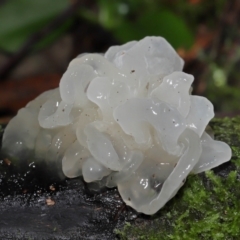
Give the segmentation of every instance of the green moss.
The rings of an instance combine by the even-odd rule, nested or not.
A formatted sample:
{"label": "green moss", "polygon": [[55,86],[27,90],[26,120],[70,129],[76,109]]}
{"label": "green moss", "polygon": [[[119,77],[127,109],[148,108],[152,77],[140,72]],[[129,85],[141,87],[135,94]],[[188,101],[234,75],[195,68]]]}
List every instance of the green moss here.
{"label": "green moss", "polygon": [[234,118],[214,119],[210,124],[215,134],[215,138],[224,141],[230,145],[233,151],[233,156],[231,162],[223,165],[211,171],[197,175],[193,175],[189,176],[186,183],[177,195],[162,209],[155,215],[146,220],[146,219],[139,223],[139,220],[131,224],[127,224],[123,229],[116,231],[120,239],[129,239],[133,240],[138,239],[155,240],[173,239],[175,240],[190,239],[218,240],[223,239],[239,239],[240,233],[240,213],[239,215],[240,204],[240,117]]}

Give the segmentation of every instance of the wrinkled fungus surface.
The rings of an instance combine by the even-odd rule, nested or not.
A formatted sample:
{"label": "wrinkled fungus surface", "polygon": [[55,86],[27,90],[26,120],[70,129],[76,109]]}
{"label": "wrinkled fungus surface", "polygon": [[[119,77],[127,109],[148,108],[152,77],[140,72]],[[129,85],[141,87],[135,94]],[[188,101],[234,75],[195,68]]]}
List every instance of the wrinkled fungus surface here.
{"label": "wrinkled fungus surface", "polygon": [[40,161],[47,161],[50,167],[55,166],[59,176],[72,178],[82,176],[86,182],[101,181],[102,185],[109,187],[117,187],[124,201],[139,212],[152,215],[165,205],[168,200],[172,198],[183,184],[188,174],[201,172],[215,167],[231,159],[231,150],[227,144],[213,139],[205,130],[209,122],[214,117],[213,106],[206,98],[191,95],[191,85],[194,79],[192,75],[182,72],[183,61],[165,39],[158,37],[147,37],[139,41],[133,41],[120,46],[111,46],[104,55],[98,54],[83,54],[72,61],[61,79],[59,88],[45,92],[19,111],[16,117],[11,120],[6,129],[3,138],[3,150],[8,153],[10,157],[17,157],[21,159],[31,156]]}

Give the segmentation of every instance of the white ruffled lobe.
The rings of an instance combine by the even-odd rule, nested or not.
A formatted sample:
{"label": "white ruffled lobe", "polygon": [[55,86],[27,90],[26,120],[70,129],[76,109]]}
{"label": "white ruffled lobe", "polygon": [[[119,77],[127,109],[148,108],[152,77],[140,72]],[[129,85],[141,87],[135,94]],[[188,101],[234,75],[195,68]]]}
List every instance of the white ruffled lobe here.
{"label": "white ruffled lobe", "polygon": [[220,141],[216,141],[211,138],[206,132],[204,132],[201,138],[201,142],[202,148],[203,150],[200,158],[198,162],[195,166],[192,172],[196,174],[205,171],[209,170],[222,164],[227,160],[231,158],[232,152],[230,147],[225,143]]}
{"label": "white ruffled lobe", "polygon": [[177,109],[184,118],[188,115],[191,102],[190,101],[190,97],[189,92],[191,85],[193,81],[193,76],[182,72],[175,72],[163,78],[163,82],[149,94],[151,98],[156,98],[160,100],[169,104]]}
{"label": "white ruffled lobe", "polygon": [[[137,95],[140,96],[145,92],[146,85],[151,88],[160,82],[163,77],[175,71],[181,71],[183,67],[183,60],[177,55],[175,51],[172,47],[164,38],[158,37],[147,37],[137,42],[131,42],[127,45],[112,47],[106,52],[105,57],[114,63],[116,67],[129,74],[136,80],[135,87],[137,90]],[[115,54],[115,58],[113,57]]]}
{"label": "white ruffled lobe", "polygon": [[59,90],[55,88],[54,90],[50,90],[43,93],[35,99],[28,103],[26,107],[19,110],[17,115],[10,121],[5,130],[3,136],[2,147],[3,151],[8,153],[12,157],[26,158],[30,157],[35,148],[35,141],[39,133],[40,128],[37,117],[39,111],[44,103],[51,98],[56,99],[60,99]]}
{"label": "white ruffled lobe", "polygon": [[65,152],[62,161],[62,166],[63,172],[68,178],[72,178],[77,177],[82,175],[82,168],[84,161],[90,157],[91,155],[88,149],[82,146],[78,141],[79,140],[75,140],[74,143],[69,146]]}
{"label": "white ruffled lobe", "polygon": [[88,148],[94,158],[106,167],[114,171],[120,171],[121,169],[121,165],[120,165],[118,156],[110,140],[105,134],[98,131],[95,127],[90,124],[89,123],[84,130],[85,136],[86,134],[87,140]]}
{"label": "white ruffled lobe", "polygon": [[199,137],[201,137],[206,127],[209,122],[214,116],[214,112],[212,103],[207,99],[205,97],[195,96],[190,96],[191,102],[190,110],[187,117],[186,118],[187,123],[187,127],[198,133]]}
{"label": "white ruffled lobe", "polygon": [[83,179],[84,177],[85,182],[92,182],[101,180],[103,177],[109,175],[111,172],[111,170],[105,167],[93,158],[88,158],[83,164],[82,169],[83,175]]}

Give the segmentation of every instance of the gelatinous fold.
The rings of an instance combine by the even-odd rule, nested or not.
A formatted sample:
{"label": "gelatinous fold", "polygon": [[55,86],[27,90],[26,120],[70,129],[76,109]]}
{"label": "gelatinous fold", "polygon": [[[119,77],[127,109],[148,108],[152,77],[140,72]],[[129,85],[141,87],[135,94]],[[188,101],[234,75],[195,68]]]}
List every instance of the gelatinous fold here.
{"label": "gelatinous fold", "polygon": [[72,61],[61,79],[59,88],[42,94],[18,112],[17,116],[10,121],[4,133],[3,140],[3,150],[11,157],[23,160],[29,158],[45,162],[48,168],[52,168],[61,177],[65,176],[71,178],[82,176],[86,182],[97,182],[108,187],[117,187],[124,201],[139,212],[152,215],[165,205],[177,192],[184,183],[189,173],[198,173],[213,168],[231,159],[231,149],[227,144],[213,139],[204,131],[214,115],[213,106],[206,98],[191,95],[193,76],[182,72],[183,61],[166,40],[160,37],[147,37],[139,41],[133,41],[120,46],[112,46],[104,55],[98,54],[82,54]]}

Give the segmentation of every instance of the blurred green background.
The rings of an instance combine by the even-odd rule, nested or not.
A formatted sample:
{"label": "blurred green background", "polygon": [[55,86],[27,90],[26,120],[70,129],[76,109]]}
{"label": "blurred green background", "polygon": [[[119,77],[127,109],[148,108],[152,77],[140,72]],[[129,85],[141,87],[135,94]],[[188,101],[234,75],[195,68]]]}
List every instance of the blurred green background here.
{"label": "blurred green background", "polygon": [[[55,1],[43,0],[0,0],[0,118],[15,114],[16,110],[26,104],[34,95],[29,94],[27,99],[27,91],[37,95],[41,91],[56,86],[70,59],[83,52],[103,52],[111,45],[124,43],[131,40],[137,40],[149,35],[163,36],[169,41],[185,61],[184,71],[195,75],[194,94],[203,95],[211,100],[219,116],[230,115],[236,115],[240,113],[239,101],[240,97],[240,5],[239,0],[116,0],[98,0],[94,1],[82,0],[59,0]],[[24,92],[24,98],[21,94],[15,95],[13,94],[20,85],[22,89],[27,88]]]}

